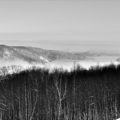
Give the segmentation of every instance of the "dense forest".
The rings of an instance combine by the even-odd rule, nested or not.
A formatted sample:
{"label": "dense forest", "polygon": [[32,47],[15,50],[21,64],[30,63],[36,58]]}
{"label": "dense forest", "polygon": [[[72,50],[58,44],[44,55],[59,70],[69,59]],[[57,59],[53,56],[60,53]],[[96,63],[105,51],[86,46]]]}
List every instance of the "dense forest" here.
{"label": "dense forest", "polygon": [[0,82],[0,120],[114,120],[120,117],[120,67],[112,65],[108,67],[89,69],[91,70],[82,70],[79,68],[70,72],[64,71],[60,71],[56,70],[51,73],[47,70],[31,70],[25,71],[11,75],[3,76],[0,77],[1,81]]}

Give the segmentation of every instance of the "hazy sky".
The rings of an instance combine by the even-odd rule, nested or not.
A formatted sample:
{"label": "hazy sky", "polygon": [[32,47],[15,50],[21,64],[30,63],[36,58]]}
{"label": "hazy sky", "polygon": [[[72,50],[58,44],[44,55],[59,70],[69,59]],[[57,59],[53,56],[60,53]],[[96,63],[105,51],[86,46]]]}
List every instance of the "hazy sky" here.
{"label": "hazy sky", "polygon": [[0,44],[15,45],[20,45],[33,46],[50,49],[54,49],[74,51],[89,50],[96,50],[120,51],[120,8],[120,0],[0,0]]}

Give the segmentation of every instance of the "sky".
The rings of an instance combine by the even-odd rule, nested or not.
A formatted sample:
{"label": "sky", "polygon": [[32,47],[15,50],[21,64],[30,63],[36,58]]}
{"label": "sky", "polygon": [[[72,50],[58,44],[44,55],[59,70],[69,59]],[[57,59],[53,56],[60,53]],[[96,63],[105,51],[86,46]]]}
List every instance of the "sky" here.
{"label": "sky", "polygon": [[120,12],[120,0],[0,0],[0,44],[12,45],[19,46],[31,46],[43,48],[48,49],[52,49],[70,51],[85,51],[89,50],[108,51],[120,51]]}

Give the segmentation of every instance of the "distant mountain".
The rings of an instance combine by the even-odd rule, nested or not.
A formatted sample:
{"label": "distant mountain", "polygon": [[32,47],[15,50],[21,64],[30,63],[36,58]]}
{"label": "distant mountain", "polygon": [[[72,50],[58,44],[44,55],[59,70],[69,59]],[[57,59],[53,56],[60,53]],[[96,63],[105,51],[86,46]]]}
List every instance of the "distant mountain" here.
{"label": "distant mountain", "polygon": [[46,50],[39,48],[29,47],[13,46],[0,45],[0,60],[2,60],[6,61],[11,62],[15,60],[18,60],[26,62],[31,64],[38,63],[44,64],[55,60],[65,59],[72,60],[81,60],[85,59],[90,56],[90,54],[86,52],[87,53],[74,53],[64,52],[52,50]]}
{"label": "distant mountain", "polygon": [[[107,60],[108,58],[107,62],[109,63],[112,61],[118,61],[119,56],[117,53],[117,55],[109,53],[90,52],[74,53],[52,50],[47,50],[40,48],[31,47],[19,46],[14,46],[0,45],[0,68],[5,71],[3,72],[8,71],[5,73],[13,73],[10,71],[20,71],[24,69],[29,69],[32,67],[44,67],[49,69],[50,68],[58,68],[63,67],[70,68],[70,65],[72,68],[75,63],[79,63],[79,65],[83,67],[87,65],[88,68],[88,65],[86,64],[89,64],[89,66],[99,64],[101,59],[103,61],[101,61],[104,65],[103,60],[104,58],[108,57]],[[114,59],[112,58],[115,57]],[[88,61],[90,62],[87,62]],[[85,64],[82,64],[83,63]]]}
{"label": "distant mountain", "polygon": [[39,48],[31,47],[15,46],[0,45],[0,67],[2,71],[0,73],[4,72],[5,73],[13,73],[10,71],[21,71],[19,70],[27,69],[33,67],[44,67],[45,65],[54,61],[61,60],[76,60],[85,59],[88,55],[86,57],[87,52],[86,54],[82,53],[81,54],[75,53],[63,52],[52,50],[46,50]]}
{"label": "distant mountain", "polygon": [[2,45],[0,45],[0,60],[2,60],[2,59],[6,61],[6,60],[9,61],[20,60],[25,61],[29,63],[35,63],[33,62],[38,63],[42,63],[43,64],[47,62],[47,61],[40,56],[31,49],[26,47],[13,47]]}

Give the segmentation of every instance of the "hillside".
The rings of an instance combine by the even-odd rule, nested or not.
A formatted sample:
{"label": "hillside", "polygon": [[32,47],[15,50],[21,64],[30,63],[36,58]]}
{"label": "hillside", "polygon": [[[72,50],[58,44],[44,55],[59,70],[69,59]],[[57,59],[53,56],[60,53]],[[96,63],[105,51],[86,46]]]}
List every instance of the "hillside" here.
{"label": "hillside", "polygon": [[[4,69],[2,68],[4,67],[7,71],[8,69],[8,73],[12,73],[12,69],[16,69],[18,71],[19,71],[27,69],[31,69],[32,67],[41,68],[46,68],[52,70],[56,68],[60,69],[61,68],[69,71],[74,68],[75,65],[78,65],[82,67],[83,68],[88,69],[91,67],[98,66],[104,66],[112,64],[118,65],[120,61],[119,60],[119,54],[108,53],[90,52],[89,51],[85,52],[78,53],[58,51],[54,50],[47,50],[40,48],[31,47],[19,46],[12,46],[0,45],[0,68]],[[18,70],[17,69],[17,68],[21,68]]]}

